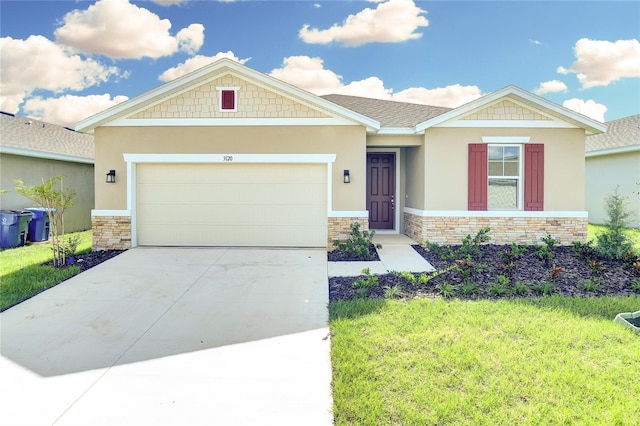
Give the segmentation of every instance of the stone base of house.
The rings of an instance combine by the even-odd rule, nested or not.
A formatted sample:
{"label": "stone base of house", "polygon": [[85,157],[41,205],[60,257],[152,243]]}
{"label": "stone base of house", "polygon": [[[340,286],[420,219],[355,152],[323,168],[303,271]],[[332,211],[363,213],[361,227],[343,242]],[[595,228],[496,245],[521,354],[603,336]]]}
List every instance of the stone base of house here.
{"label": "stone base of house", "polygon": [[92,244],[93,250],[99,251],[102,250],[121,250],[131,248],[131,217],[127,216],[92,216],[92,227],[93,237]]}
{"label": "stone base of house", "polygon": [[466,216],[426,216],[404,212],[405,234],[416,241],[421,243],[427,241],[443,244],[460,244],[462,239],[467,235],[475,236],[479,230],[486,226],[492,228],[489,234],[491,244],[509,244],[513,243],[527,245],[542,244],[540,238],[544,237],[549,234],[563,245],[568,245],[574,241],[586,242],[588,217],[569,217],[549,215],[545,217],[537,215],[518,217],[506,217],[489,215],[485,216],[478,215]]}
{"label": "stone base of house", "polygon": [[347,240],[351,232],[351,224],[354,222],[359,222],[361,230],[368,230],[369,228],[368,217],[328,217],[328,237],[327,248],[329,251],[333,250],[333,241],[338,240]]}

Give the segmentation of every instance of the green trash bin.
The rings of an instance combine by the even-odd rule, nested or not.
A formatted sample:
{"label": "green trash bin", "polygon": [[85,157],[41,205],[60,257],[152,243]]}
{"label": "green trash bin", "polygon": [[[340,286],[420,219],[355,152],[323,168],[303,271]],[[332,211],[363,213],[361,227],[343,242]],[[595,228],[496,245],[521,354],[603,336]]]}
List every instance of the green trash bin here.
{"label": "green trash bin", "polygon": [[12,248],[22,246],[25,244],[27,237],[28,229],[28,225],[32,218],[32,214],[26,211],[0,210],[0,248]]}

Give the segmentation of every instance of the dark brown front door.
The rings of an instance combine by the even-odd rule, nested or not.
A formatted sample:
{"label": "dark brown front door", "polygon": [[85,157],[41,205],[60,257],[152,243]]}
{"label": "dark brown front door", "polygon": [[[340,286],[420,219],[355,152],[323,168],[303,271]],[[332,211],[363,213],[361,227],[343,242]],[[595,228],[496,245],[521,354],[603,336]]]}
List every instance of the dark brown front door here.
{"label": "dark brown front door", "polygon": [[366,201],[369,214],[369,227],[372,229],[394,229],[395,203],[395,154],[391,153],[367,153],[367,197]]}

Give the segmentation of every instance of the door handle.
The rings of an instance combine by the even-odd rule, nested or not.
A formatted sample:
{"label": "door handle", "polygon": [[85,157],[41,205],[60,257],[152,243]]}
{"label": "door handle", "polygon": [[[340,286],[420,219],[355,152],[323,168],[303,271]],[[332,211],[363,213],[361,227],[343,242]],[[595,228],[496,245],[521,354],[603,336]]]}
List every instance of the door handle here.
{"label": "door handle", "polygon": [[395,209],[395,198],[392,194],[391,199],[391,208],[392,210]]}

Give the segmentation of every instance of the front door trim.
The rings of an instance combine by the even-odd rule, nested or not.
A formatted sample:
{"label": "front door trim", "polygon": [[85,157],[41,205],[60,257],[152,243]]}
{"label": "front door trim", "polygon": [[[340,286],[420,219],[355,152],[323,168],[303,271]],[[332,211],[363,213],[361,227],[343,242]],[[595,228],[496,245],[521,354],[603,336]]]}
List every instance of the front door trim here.
{"label": "front door trim", "polygon": [[400,162],[401,148],[375,148],[367,148],[367,153],[395,153],[395,197],[396,203],[394,215],[394,229],[382,230],[375,230],[377,234],[400,234],[400,213],[403,209],[405,204],[404,198],[400,196]]}

